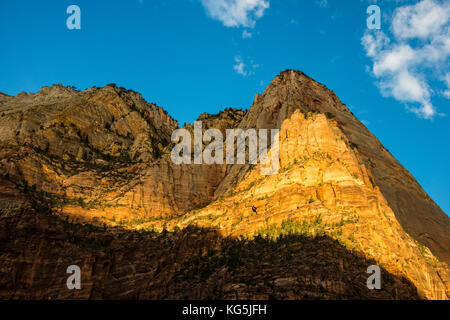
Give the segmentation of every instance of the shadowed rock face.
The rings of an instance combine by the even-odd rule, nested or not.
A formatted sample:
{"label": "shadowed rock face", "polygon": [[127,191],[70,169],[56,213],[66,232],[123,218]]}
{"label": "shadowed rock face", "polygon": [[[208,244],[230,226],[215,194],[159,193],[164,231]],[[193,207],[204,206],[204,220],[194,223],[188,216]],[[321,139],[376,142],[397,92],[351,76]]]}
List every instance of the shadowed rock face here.
{"label": "shadowed rock face", "polygon": [[[75,293],[64,292],[65,269],[72,251],[89,271],[88,290],[78,294],[81,298],[237,298],[318,298],[414,298],[418,294],[421,298],[445,299],[449,297],[448,277],[449,249],[449,219],[429,197],[415,180],[330,90],[298,71],[287,70],[278,75],[261,95],[257,94],[249,111],[228,109],[216,115],[201,114],[203,129],[216,128],[222,131],[233,128],[280,129],[280,171],[275,175],[261,176],[260,165],[174,165],[170,158],[172,131],[179,126],[162,108],[143,100],[138,93],[111,85],[79,92],[59,85],[44,87],[36,94],[22,93],[15,97],[0,95],[0,238],[3,247],[0,254],[5,276],[0,286],[2,297],[23,298],[66,298]],[[368,262],[380,265],[389,279],[385,291],[371,292],[364,286]],[[268,264],[261,268],[244,266],[243,258],[251,261],[265,260]],[[267,248],[267,255],[258,258],[253,252],[255,248]],[[199,228],[194,234],[181,230],[194,224]],[[246,254],[244,258],[235,253],[236,246]],[[85,252],[91,245],[100,246],[95,251]],[[156,231],[151,236],[142,234],[146,230]],[[82,235],[89,231],[89,240],[82,240]],[[195,248],[189,248],[183,242],[185,238]],[[127,252],[130,247],[135,254],[131,259]],[[273,240],[253,238],[257,234]],[[118,268],[120,275],[112,273],[111,268]],[[192,133],[192,124],[184,126]],[[117,240],[119,235],[131,240]],[[102,229],[90,232],[96,226]],[[238,237],[249,241],[239,242]]]}
{"label": "shadowed rock face", "polygon": [[[42,212],[36,213],[24,212],[20,215],[1,219],[0,224],[1,229],[7,228],[10,232],[1,236],[0,298],[5,299],[418,299],[417,290],[411,282],[382,270],[382,280],[385,287],[380,290],[368,290],[366,286],[366,268],[376,262],[357,254],[352,253],[335,241],[327,237],[315,237],[289,236],[274,241],[258,238],[248,241],[221,237],[216,230],[190,227],[181,231],[160,233],[128,231],[119,229],[108,229],[69,223],[49,213]],[[66,284],[67,276],[66,267],[75,264],[81,268],[81,290],[68,290]]]}

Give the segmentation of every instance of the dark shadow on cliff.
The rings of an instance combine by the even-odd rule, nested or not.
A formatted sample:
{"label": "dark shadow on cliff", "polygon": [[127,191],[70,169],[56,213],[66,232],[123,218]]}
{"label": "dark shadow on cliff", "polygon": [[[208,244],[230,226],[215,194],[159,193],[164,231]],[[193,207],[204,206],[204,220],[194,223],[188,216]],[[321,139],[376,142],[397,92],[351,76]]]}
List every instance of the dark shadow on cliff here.
{"label": "dark shadow on cliff", "polygon": [[375,177],[376,182],[389,205],[393,210],[398,221],[406,232],[416,240],[428,247],[440,260],[450,265],[450,252],[448,244],[450,241],[450,219],[444,212],[425,192],[419,184],[415,186],[424,194],[416,194],[412,191],[408,190],[409,186],[401,185],[394,187],[393,183],[388,183]]}
{"label": "dark shadow on cliff", "polygon": [[[259,237],[249,240],[222,237],[216,230],[193,227],[174,232],[139,232],[116,228],[108,228],[70,223],[48,212],[29,212],[0,217],[0,298],[5,299],[398,299],[418,299],[417,290],[407,279],[397,277],[382,269],[382,290],[369,290],[366,285],[368,266],[377,263],[349,250],[331,238],[326,236],[313,238],[295,235],[284,236],[275,240]],[[69,276],[66,272],[68,265],[78,265],[81,269],[81,290],[69,290],[65,284]]]}

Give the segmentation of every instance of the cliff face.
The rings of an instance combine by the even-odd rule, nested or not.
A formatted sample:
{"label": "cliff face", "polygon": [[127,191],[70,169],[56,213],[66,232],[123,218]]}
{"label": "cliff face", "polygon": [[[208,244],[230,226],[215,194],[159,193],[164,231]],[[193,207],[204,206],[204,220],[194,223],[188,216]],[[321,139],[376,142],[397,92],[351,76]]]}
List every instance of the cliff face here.
{"label": "cliff face", "polygon": [[[201,114],[203,129],[216,128],[222,131],[233,128],[280,129],[280,170],[276,175],[262,176],[258,165],[174,165],[170,158],[172,132],[179,125],[158,106],[145,102],[139,94],[113,85],[79,92],[62,86],[45,87],[37,94],[20,94],[14,97],[0,95],[0,200],[1,279],[0,296],[12,298],[271,298],[413,298],[446,299],[450,296],[448,276],[450,233],[449,219],[429,197],[415,180],[331,91],[300,72],[288,70],[278,75],[247,111],[228,109],[216,115]],[[65,267],[78,261],[87,271],[87,286],[74,293],[65,288]],[[365,287],[366,267],[375,263],[383,268],[384,290],[373,292]],[[192,132],[192,124],[185,127]]]}

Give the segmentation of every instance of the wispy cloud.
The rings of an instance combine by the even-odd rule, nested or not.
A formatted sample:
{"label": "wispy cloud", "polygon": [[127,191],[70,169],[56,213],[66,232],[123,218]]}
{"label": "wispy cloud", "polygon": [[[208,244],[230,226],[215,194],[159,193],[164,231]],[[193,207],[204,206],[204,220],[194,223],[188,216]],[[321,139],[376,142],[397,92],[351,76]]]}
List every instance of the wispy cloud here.
{"label": "wispy cloud", "polygon": [[450,73],[447,73],[444,80],[445,80],[447,86],[447,90],[444,91],[443,94],[446,98],[450,99]]}
{"label": "wispy cloud", "polygon": [[235,56],[235,63],[233,66],[233,68],[237,74],[239,74],[245,76],[247,75],[247,71],[245,70],[246,66],[241,57],[237,56],[236,58]]}
{"label": "wispy cloud", "polygon": [[241,26],[249,28],[253,28],[257,19],[261,18],[264,14],[265,10],[269,8],[269,0],[202,0],[202,3],[210,17],[218,20],[228,27],[239,27]]}
{"label": "wispy cloud", "polygon": [[234,60],[236,62],[234,63],[233,68],[237,74],[239,74],[243,76],[247,76],[255,74],[254,69],[255,69],[259,67],[259,65],[254,63],[252,59],[250,62],[250,65],[247,65],[244,61],[240,56],[236,56]]}
{"label": "wispy cloud", "polygon": [[242,37],[243,39],[247,38],[251,38],[252,37],[252,33],[251,33],[244,29],[243,34],[242,32]]}
{"label": "wispy cloud", "polygon": [[[433,80],[447,80],[448,68],[448,62],[450,54],[450,2],[445,3],[432,0],[423,0],[416,4],[398,7],[394,12],[391,29],[393,37],[388,37],[383,31],[367,30],[361,40],[366,52],[366,55],[372,59],[373,64],[370,70],[374,77],[379,79],[378,85],[383,95],[393,97],[402,102],[415,104],[420,106],[409,107],[411,111],[424,118],[431,119],[438,113],[430,100],[434,92],[428,83]],[[444,96],[450,96],[450,93],[444,92]]]}

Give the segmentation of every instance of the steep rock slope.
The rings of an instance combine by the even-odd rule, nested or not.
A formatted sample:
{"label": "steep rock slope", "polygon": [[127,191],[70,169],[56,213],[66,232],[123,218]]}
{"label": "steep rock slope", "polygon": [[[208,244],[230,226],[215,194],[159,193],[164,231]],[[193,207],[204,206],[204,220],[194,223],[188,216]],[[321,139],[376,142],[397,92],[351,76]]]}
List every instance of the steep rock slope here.
{"label": "steep rock slope", "polygon": [[[53,268],[62,269],[69,258],[67,252],[78,252],[77,258],[85,261],[90,273],[90,287],[80,298],[122,297],[153,298],[257,297],[268,298],[411,298],[416,296],[415,288],[421,298],[444,299],[449,298],[449,219],[425,193],[414,179],[349,111],[330,90],[298,71],[287,70],[278,75],[261,95],[257,95],[249,112],[229,108],[217,115],[202,114],[203,129],[216,128],[222,131],[233,128],[280,129],[280,171],[275,175],[261,176],[259,165],[174,165],[170,159],[170,133],[179,126],[159,107],[144,101],[138,93],[111,85],[79,92],[62,86],[44,87],[39,93],[0,97],[0,134],[1,152],[0,217],[3,245],[1,259],[13,277],[3,282],[2,297],[66,297],[71,295],[59,287],[44,287],[43,278],[60,285],[65,276],[59,273],[52,278]],[[124,253],[125,247],[132,246],[137,256],[129,262],[111,254],[118,233],[140,238],[150,230],[152,239],[171,232],[175,245],[186,237],[180,230],[191,225],[216,230],[215,240],[202,241],[201,252],[189,250],[164,261],[158,268],[155,264],[167,253],[156,244],[151,245],[157,257],[149,257],[143,241],[121,242],[116,251]],[[388,280],[386,290],[377,295],[364,289],[365,265],[369,262],[381,265]],[[249,239],[238,245],[249,260],[267,259],[267,264],[260,273],[241,267],[244,257],[236,257],[233,241],[230,250],[228,237]],[[125,264],[125,270],[140,270],[147,284],[131,290],[140,276],[136,273],[116,275],[109,269],[118,261]],[[100,226],[87,243],[77,240],[83,228],[92,228]],[[272,244],[276,250],[257,258],[252,251]],[[325,266],[327,261],[343,274],[348,270],[346,277],[337,279]],[[99,242],[98,251],[85,252],[83,246]],[[75,231],[67,231],[60,223],[75,222]],[[55,241],[66,249],[45,251]],[[292,257],[270,265],[276,255]],[[260,242],[258,235],[271,239],[265,244]],[[100,268],[97,263],[106,256],[105,265]],[[303,271],[299,274],[288,271],[296,267]],[[33,287],[33,292],[22,290],[20,286]],[[43,249],[29,251],[25,248],[36,246]],[[162,281],[165,285],[149,285],[155,281]],[[312,266],[318,266],[317,273],[311,273]],[[113,286],[114,277],[122,282]],[[37,234],[27,237],[26,230]],[[285,246],[296,248],[291,253]],[[185,127],[192,132],[192,124]],[[208,295],[199,294],[207,289]],[[357,283],[349,278],[362,280]]]}
{"label": "steep rock slope", "polygon": [[[331,238],[325,237],[312,238],[299,236],[291,236],[278,241],[260,238],[248,241],[220,237],[216,230],[190,227],[176,232],[145,232],[120,228],[106,228],[69,222],[47,212],[33,212],[24,210],[21,214],[0,219],[0,298],[5,299],[230,299],[242,298],[285,299],[418,299],[417,290],[411,282],[404,278],[397,277],[382,269],[383,286],[381,290],[368,290],[365,284],[367,278],[366,267],[376,262],[361,255],[352,253]],[[81,268],[81,290],[68,290],[66,284],[67,277],[66,268],[72,264]]]}

